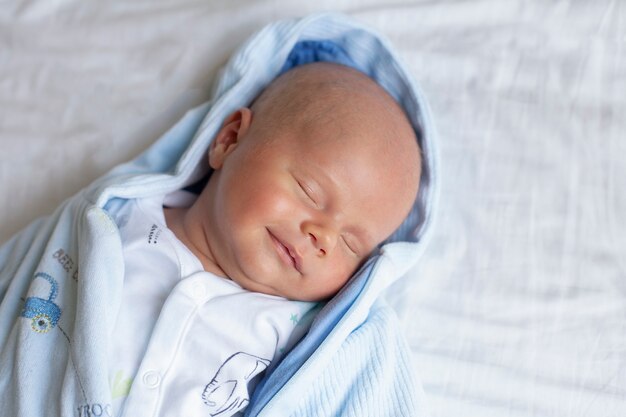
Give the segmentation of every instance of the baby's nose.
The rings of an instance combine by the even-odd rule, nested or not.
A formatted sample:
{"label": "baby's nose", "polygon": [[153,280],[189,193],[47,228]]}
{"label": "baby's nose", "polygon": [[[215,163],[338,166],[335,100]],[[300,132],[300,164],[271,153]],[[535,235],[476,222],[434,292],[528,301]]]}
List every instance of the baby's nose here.
{"label": "baby's nose", "polygon": [[337,242],[337,234],[329,227],[323,227],[323,226],[310,223],[305,229],[305,231],[316,249],[318,257],[325,257],[333,251]]}

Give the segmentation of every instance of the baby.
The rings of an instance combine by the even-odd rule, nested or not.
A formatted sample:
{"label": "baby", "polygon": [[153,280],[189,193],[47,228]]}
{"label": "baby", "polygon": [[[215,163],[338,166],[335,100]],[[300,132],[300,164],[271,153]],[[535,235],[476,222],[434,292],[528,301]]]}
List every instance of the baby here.
{"label": "baby", "polygon": [[[315,303],[333,297],[378,245],[402,223],[416,198],[420,174],[420,155],[414,131],[400,107],[380,86],[358,71],[337,64],[314,63],[292,69],[275,80],[248,108],[240,108],[227,117],[208,150],[208,160],[213,172],[199,196],[189,206],[164,208],[163,196],[133,202],[118,215],[126,268],[122,301],[110,352],[115,414],[138,415],[154,410],[161,415],[231,415],[244,409],[258,376],[297,341],[306,330],[306,325],[296,326]],[[191,288],[193,293],[176,292],[181,285]],[[203,387],[201,397],[195,387]]]}

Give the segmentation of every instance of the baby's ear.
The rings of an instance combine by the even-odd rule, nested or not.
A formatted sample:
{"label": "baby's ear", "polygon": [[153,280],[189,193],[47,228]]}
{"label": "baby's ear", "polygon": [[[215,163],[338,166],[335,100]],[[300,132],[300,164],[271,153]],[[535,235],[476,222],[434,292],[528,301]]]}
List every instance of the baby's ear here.
{"label": "baby's ear", "polygon": [[213,169],[220,169],[226,158],[237,146],[241,138],[245,135],[249,128],[252,120],[252,111],[248,108],[240,108],[227,117],[219,131],[210,146],[208,154],[209,164]]}

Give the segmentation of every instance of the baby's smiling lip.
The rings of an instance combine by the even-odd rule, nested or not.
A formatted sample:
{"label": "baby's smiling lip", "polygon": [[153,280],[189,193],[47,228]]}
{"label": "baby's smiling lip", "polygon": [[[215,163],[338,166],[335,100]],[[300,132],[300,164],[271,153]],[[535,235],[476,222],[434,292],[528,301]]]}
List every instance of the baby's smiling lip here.
{"label": "baby's smiling lip", "polygon": [[286,264],[293,267],[302,275],[302,259],[294,248],[290,245],[275,235],[268,229],[267,230],[281,260]]}

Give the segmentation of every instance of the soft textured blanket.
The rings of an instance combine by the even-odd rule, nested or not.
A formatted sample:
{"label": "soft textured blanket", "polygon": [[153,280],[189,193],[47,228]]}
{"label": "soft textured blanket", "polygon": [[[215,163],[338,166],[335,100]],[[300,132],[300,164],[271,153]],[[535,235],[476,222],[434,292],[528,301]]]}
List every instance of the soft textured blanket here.
{"label": "soft textured blanket", "polygon": [[382,291],[416,262],[422,253],[434,211],[436,170],[436,155],[429,112],[421,94],[385,41],[373,32],[339,15],[317,15],[300,20],[285,21],[270,25],[249,40],[229,61],[215,84],[212,100],[188,112],[185,117],[136,160],[119,166],[61,205],[51,216],[36,221],[0,248],[0,401],[4,414],[14,416],[60,415],[65,416],[110,415],[111,389],[108,379],[108,345],[119,304],[123,278],[123,260],[118,229],[112,217],[128,199],[173,191],[194,183],[208,172],[204,159],[207,148],[225,116],[240,106],[247,105],[274,77],[294,66],[320,60],[337,62],[360,69],[381,84],[404,107],[416,131],[424,156],[421,188],[410,217],[353,278],[346,287],[321,310],[306,337],[259,383],[245,415],[324,415],[371,416],[422,415],[426,413],[420,386],[412,373],[408,351],[399,332],[392,311],[380,298]]}

